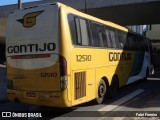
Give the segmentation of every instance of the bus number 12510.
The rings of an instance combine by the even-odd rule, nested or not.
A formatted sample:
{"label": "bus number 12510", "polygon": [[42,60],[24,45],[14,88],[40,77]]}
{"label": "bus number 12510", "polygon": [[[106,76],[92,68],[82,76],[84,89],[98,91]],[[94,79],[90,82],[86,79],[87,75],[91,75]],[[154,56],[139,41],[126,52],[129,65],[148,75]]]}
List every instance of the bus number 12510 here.
{"label": "bus number 12510", "polygon": [[91,61],[91,55],[76,55],[76,61],[78,62],[82,62]]}

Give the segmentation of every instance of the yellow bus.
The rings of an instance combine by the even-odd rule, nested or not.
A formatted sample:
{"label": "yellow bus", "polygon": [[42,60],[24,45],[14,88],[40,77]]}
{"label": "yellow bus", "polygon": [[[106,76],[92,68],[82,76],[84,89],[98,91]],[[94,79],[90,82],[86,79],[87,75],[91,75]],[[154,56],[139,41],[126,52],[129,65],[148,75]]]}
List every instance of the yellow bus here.
{"label": "yellow bus", "polygon": [[120,87],[131,83],[140,79],[146,78],[147,75],[151,73],[150,55],[149,54],[148,39],[143,36],[134,33],[123,27],[111,22],[105,21],[83,13],[60,3],[52,3],[43,5],[35,6],[15,11],[9,15],[7,25],[6,55],[7,59],[7,90],[9,101],[17,101],[30,104],[61,107],[70,107],[93,100],[98,103],[102,103],[107,96],[114,97]]}

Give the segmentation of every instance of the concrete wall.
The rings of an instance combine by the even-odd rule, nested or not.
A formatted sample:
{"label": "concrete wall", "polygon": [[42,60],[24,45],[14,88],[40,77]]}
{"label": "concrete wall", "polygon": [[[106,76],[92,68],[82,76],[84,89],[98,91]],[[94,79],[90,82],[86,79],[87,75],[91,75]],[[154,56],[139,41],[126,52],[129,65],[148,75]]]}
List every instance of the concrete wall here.
{"label": "concrete wall", "polygon": [[151,30],[150,30],[146,33],[147,37],[149,37],[151,39],[156,40],[160,40],[160,24],[154,24],[156,25],[151,25]]}

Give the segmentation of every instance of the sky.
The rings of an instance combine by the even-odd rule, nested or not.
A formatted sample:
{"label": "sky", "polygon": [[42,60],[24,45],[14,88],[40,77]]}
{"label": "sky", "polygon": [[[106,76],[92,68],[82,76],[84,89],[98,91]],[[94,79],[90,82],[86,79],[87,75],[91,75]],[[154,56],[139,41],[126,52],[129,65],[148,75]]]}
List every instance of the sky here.
{"label": "sky", "polygon": [[[18,2],[18,0],[0,0],[0,6],[8,5],[13,4],[17,4]],[[36,1],[40,1],[38,0],[21,0],[22,2],[22,3]]]}

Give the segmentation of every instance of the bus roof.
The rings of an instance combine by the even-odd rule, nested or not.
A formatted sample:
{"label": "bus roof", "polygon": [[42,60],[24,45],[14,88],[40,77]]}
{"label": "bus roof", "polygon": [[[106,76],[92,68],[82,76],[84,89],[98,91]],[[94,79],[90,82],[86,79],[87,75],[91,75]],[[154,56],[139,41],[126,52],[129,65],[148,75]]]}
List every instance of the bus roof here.
{"label": "bus roof", "polygon": [[[75,15],[83,17],[87,19],[89,19],[103,24],[107,25],[111,27],[116,28],[123,31],[128,32],[128,29],[124,27],[109,21],[106,21],[95,17],[79,11],[66,5],[59,2],[55,2],[51,3],[43,4],[27,7],[22,9],[23,10],[34,8],[39,7],[37,6],[48,5],[58,5],[58,6],[63,8],[61,9],[65,9],[68,13],[76,14]],[[15,13],[20,10],[16,10],[14,12],[10,12],[12,13],[10,14]]]}
{"label": "bus roof", "polygon": [[75,9],[61,3],[57,3],[64,8],[65,7],[69,10],[66,10],[70,13],[74,14],[78,16],[84,17],[84,18],[92,20],[106,25],[119,29],[123,31],[128,32],[128,29],[124,27],[114,23],[110,21],[106,21],[95,17],[87,14],[79,11]]}

